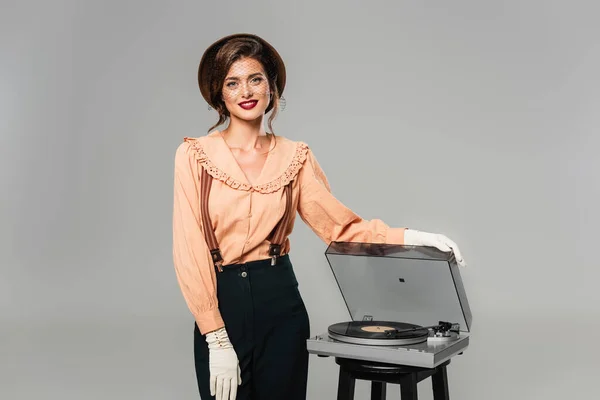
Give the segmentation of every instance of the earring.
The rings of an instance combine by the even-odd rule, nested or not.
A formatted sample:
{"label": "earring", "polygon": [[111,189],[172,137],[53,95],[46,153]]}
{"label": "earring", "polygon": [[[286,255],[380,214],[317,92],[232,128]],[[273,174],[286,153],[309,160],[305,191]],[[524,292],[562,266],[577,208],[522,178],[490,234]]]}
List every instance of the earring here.
{"label": "earring", "polygon": [[284,111],[286,107],[286,99],[282,96],[280,98],[279,103],[280,107],[280,111]]}

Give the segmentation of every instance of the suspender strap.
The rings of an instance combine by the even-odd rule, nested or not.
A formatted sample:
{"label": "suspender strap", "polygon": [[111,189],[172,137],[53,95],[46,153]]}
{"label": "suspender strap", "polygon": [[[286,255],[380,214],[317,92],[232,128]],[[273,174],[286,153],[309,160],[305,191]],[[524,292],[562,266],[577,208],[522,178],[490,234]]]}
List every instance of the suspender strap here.
{"label": "suspender strap", "polygon": [[281,254],[281,247],[285,239],[286,235],[286,229],[294,215],[292,211],[292,181],[285,186],[286,200],[286,208],[283,216],[278,223],[275,230],[269,249],[269,254],[272,260],[271,265],[275,265],[277,256],[278,258]]}
{"label": "suspender strap", "polygon": [[[214,265],[222,272],[223,258],[220,251],[216,236],[212,227],[212,222],[210,218],[208,204],[210,191],[212,184],[212,178],[204,168],[201,168],[201,215],[205,239],[211,254]],[[290,223],[295,214],[292,211],[292,182],[285,186],[286,202],[285,212],[275,228],[269,249],[269,254],[272,260],[270,265],[275,265],[277,257],[281,256],[282,245],[286,237],[286,228]]]}
{"label": "suspender strap", "polygon": [[222,272],[222,267],[223,259],[218,244],[214,231],[212,227],[212,222],[210,218],[208,205],[209,195],[212,183],[212,178],[204,168],[201,168],[202,173],[201,180],[201,214],[205,238],[211,254],[214,265]]}

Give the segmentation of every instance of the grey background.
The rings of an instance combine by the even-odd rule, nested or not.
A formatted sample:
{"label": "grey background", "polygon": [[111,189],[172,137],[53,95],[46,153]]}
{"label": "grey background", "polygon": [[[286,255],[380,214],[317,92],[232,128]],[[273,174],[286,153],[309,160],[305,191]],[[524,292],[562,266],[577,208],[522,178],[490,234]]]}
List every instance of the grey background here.
{"label": "grey background", "polygon": [[[2,1],[0,16],[0,180],[0,399],[197,399],[192,356],[193,322],[176,285],[171,256],[172,175],[174,151],[184,136],[202,136],[217,117],[204,103],[195,84],[197,64],[205,47],[223,35],[244,30],[264,36],[278,48],[288,65],[287,107],[275,123],[276,133],[310,144],[324,169],[338,198],[364,218],[380,218],[390,224],[446,234],[458,243],[469,265],[461,271],[475,318],[470,349],[450,364],[449,375],[452,399],[557,399],[598,395],[597,372],[598,289],[599,162],[600,50],[597,2],[569,1],[310,1],[298,2],[264,1]],[[315,335],[348,316],[323,254],[326,246],[298,219],[291,252]],[[338,372],[333,360],[311,357],[309,399],[335,399]],[[420,399],[431,399],[429,380],[419,384]],[[368,395],[368,385],[357,383],[357,399]],[[389,399],[399,397],[399,387],[389,388]]]}

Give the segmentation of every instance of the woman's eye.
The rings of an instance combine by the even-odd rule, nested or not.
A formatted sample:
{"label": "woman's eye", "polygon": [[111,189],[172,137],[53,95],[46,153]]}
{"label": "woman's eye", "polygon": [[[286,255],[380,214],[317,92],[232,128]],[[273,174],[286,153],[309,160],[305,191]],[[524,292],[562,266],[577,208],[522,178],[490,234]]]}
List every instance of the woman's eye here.
{"label": "woman's eye", "polygon": [[227,87],[233,87],[233,85],[237,84],[234,82],[229,82],[227,85]]}

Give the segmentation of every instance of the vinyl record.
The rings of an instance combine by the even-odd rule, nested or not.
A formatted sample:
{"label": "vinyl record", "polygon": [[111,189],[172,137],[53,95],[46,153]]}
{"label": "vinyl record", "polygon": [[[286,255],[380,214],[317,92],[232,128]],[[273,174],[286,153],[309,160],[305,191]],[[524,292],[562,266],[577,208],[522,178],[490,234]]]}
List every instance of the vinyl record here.
{"label": "vinyl record", "polygon": [[407,323],[394,322],[388,321],[352,321],[339,323],[332,325],[328,328],[328,334],[333,339],[349,343],[367,345],[384,345],[388,346],[392,345],[397,346],[426,342],[429,335],[429,331],[421,326]]}

